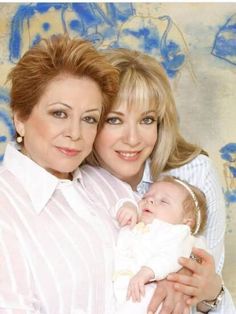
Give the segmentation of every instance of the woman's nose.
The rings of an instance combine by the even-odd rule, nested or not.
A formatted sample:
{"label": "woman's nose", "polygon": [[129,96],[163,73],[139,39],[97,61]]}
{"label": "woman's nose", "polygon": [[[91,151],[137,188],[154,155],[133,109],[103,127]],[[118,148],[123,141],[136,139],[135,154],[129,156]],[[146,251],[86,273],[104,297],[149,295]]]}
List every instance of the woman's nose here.
{"label": "woman's nose", "polygon": [[138,126],[134,125],[129,125],[125,130],[124,138],[124,142],[129,145],[132,146],[137,146],[140,142],[140,135],[139,133]]}
{"label": "woman's nose", "polygon": [[70,122],[69,126],[68,127],[67,133],[66,135],[70,137],[72,141],[77,141],[80,137],[81,136],[80,123],[77,121],[73,122]]}

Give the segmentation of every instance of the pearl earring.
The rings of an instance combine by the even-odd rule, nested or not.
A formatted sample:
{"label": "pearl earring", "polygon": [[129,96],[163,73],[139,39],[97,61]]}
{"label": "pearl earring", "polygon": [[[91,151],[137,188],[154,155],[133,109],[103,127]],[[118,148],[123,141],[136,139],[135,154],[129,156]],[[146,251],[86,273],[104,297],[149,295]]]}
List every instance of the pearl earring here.
{"label": "pearl earring", "polygon": [[21,142],[22,144],[23,138],[22,136],[21,136],[17,136],[16,141],[16,142],[20,144]]}

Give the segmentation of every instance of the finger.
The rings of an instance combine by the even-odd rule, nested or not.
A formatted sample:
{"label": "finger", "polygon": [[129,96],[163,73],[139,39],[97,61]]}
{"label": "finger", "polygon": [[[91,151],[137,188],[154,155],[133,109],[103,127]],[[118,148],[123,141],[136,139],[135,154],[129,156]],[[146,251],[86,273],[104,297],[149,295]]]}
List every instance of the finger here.
{"label": "finger", "polygon": [[131,288],[131,298],[133,302],[136,302],[136,288],[134,283],[133,282],[130,284]]}
{"label": "finger", "polygon": [[136,302],[140,302],[140,287],[139,283],[136,283],[135,288],[135,292]]}
{"label": "finger", "polygon": [[163,302],[161,309],[159,313],[162,314],[169,314],[173,313],[173,304],[172,300],[165,299]]}
{"label": "finger", "polygon": [[194,260],[190,258],[189,258],[182,257],[178,259],[179,264],[184,267],[185,267],[190,270],[195,274],[199,274],[201,271],[201,264],[198,263]]}
{"label": "finger", "polygon": [[183,275],[176,273],[174,273],[167,276],[167,279],[176,283],[177,284],[185,285],[187,286],[198,287],[199,285],[199,281],[197,276],[189,276]]}
{"label": "finger", "polygon": [[121,220],[120,225],[123,226],[127,225],[130,219],[130,215],[128,213],[124,213],[121,218]]}
{"label": "finger", "polygon": [[185,307],[184,312],[183,310],[183,314],[190,314],[190,307]]}
{"label": "finger", "polygon": [[202,259],[205,263],[209,263],[210,264],[214,263],[214,261],[213,256],[203,249],[193,247],[192,252],[195,256],[196,255]]}
{"label": "finger", "polygon": [[125,208],[121,208],[117,213],[116,217],[119,222],[125,214],[126,212]]}
{"label": "finger", "polygon": [[120,213],[119,211],[117,215],[117,219],[119,223],[120,225],[123,219],[124,213],[124,211],[120,211]]}
{"label": "finger", "polygon": [[183,314],[186,308],[188,309],[189,308],[186,304],[185,302],[178,302],[175,307],[173,311],[173,314]]}
{"label": "finger", "polygon": [[143,283],[140,287],[140,292],[142,297],[146,296],[145,295],[145,286]]}
{"label": "finger", "polygon": [[131,298],[132,294],[132,290],[130,286],[130,283],[127,290],[127,295],[126,300],[129,300]]}
{"label": "finger", "polygon": [[189,306],[196,306],[199,302],[198,298],[194,297],[187,299],[186,302]]}
{"label": "finger", "polygon": [[189,296],[197,296],[199,291],[198,288],[191,286],[184,285],[180,284],[175,284],[174,287],[177,291]]}
{"label": "finger", "polygon": [[153,313],[155,313],[159,307],[162,303],[165,298],[165,293],[163,289],[159,289],[158,286],[157,286],[154,293],[148,306],[148,312]]}
{"label": "finger", "polygon": [[130,225],[131,230],[135,225],[137,221],[136,216],[134,215],[132,215]]}

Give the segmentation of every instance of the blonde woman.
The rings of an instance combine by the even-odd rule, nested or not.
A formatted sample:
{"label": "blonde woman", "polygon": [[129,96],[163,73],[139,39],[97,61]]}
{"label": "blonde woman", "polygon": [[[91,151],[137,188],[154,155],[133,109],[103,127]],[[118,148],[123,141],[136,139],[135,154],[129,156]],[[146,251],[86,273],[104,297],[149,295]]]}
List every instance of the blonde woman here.
{"label": "blonde woman", "polygon": [[[86,166],[84,170],[87,176],[87,189],[92,182],[97,182],[97,188],[92,192],[98,195],[105,206],[112,205],[117,200],[116,191],[120,181],[126,182],[136,192],[142,196],[161,173],[168,173],[198,187],[205,194],[207,202],[207,222],[204,234],[207,242],[207,246],[211,251],[215,261],[216,271],[212,257],[202,250],[195,251],[204,261],[201,265],[192,260],[182,259],[181,264],[194,272],[194,276],[188,276],[182,273],[176,274],[169,278],[178,283],[174,285],[171,281],[163,280],[157,284],[156,297],[149,307],[150,314],[163,302],[161,313],[188,313],[185,303],[180,301],[187,298],[189,306],[198,303],[198,309],[206,312],[212,310],[217,313],[235,313],[233,302],[228,292],[225,293],[220,275],[223,266],[224,255],[225,210],[221,186],[214,166],[208,156],[201,148],[186,141],[180,133],[176,108],[168,78],[160,64],[153,58],[140,52],[123,49],[115,49],[107,52],[106,56],[110,63],[118,69],[120,74],[120,86],[118,94],[111,110],[106,117],[105,122],[98,134],[95,141],[93,153],[88,160],[90,164],[97,167]],[[174,293],[173,286],[180,292]],[[182,299],[181,292],[185,295]]]}

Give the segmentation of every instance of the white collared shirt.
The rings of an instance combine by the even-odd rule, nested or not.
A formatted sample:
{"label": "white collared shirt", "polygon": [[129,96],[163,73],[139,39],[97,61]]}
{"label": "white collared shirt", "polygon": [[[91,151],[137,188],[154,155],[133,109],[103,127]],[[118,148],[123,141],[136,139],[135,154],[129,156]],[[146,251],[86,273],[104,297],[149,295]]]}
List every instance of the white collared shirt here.
{"label": "white collared shirt", "polygon": [[[77,170],[73,181],[58,179],[42,168],[9,144],[6,150],[3,164],[0,169],[0,307],[0,313],[43,314],[111,314],[113,310],[112,279],[114,248],[117,232],[116,228],[107,211],[95,204],[90,196],[84,189],[81,171]],[[125,191],[123,196],[128,195]]]}

